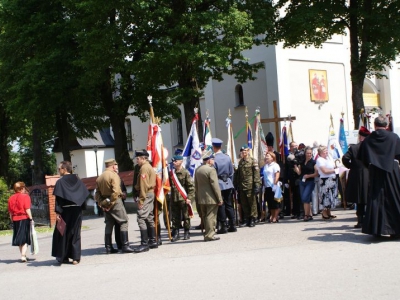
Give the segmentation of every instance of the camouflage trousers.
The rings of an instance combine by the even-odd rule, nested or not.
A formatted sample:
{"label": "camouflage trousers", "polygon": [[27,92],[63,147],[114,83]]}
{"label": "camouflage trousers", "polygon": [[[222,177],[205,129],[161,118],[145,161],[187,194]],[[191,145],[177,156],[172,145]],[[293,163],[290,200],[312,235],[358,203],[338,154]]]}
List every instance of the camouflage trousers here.
{"label": "camouflage trousers", "polygon": [[258,213],[257,212],[257,205],[256,198],[252,190],[240,190],[239,194],[240,196],[241,205],[243,210],[244,216],[247,220],[251,217],[257,218]]}
{"label": "camouflage trousers", "polygon": [[172,214],[172,229],[179,229],[181,224],[182,219],[184,222],[184,226],[183,224],[184,229],[190,229],[190,220],[188,212],[188,208],[186,202],[182,201],[177,201],[179,202],[173,202],[171,206]]}

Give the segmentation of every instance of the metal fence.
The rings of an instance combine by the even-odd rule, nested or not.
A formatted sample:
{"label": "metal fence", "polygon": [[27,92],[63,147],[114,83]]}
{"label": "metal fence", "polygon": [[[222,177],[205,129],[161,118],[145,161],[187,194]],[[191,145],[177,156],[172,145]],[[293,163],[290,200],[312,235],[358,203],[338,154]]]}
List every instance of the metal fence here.
{"label": "metal fence", "polygon": [[32,214],[36,224],[49,225],[50,225],[49,203],[47,190],[42,190],[36,189],[30,192],[31,202],[31,208]]}

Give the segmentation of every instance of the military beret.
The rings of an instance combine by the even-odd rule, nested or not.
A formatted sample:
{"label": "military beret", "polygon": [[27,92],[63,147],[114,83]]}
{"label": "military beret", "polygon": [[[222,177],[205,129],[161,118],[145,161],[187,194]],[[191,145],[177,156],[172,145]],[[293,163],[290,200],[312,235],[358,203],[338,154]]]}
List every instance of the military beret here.
{"label": "military beret", "polygon": [[212,139],[211,141],[213,146],[217,147],[221,147],[221,146],[223,142],[221,139],[216,138],[212,138]]}
{"label": "military beret", "polygon": [[108,167],[112,165],[118,165],[118,164],[114,158],[110,159],[105,160],[105,166]]}
{"label": "military beret", "polygon": [[141,157],[146,156],[144,157],[149,157],[149,154],[146,149],[141,149],[143,150],[136,150],[135,153],[135,157]]}
{"label": "military beret", "polygon": [[172,157],[172,161],[183,160],[183,156],[181,155],[175,155]]}
{"label": "military beret", "polygon": [[249,148],[247,144],[245,144],[240,148],[240,152],[242,152],[244,150],[250,149]]}
{"label": "military beret", "polygon": [[210,160],[208,159],[214,158],[214,156],[211,150],[204,150],[202,153],[202,157],[203,161]]}

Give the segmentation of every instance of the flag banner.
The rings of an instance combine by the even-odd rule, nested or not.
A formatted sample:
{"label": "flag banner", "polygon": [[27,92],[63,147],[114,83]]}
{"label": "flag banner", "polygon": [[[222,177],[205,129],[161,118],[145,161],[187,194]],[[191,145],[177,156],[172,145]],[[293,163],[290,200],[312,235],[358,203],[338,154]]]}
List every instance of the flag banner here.
{"label": "flag banner", "polygon": [[198,120],[198,116],[196,112],[196,115],[192,122],[191,130],[182,154],[183,158],[184,158],[183,163],[186,169],[188,170],[192,177],[194,177],[195,170],[200,166],[202,162],[201,157],[201,151],[199,139],[197,130],[196,125]]}
{"label": "flag banner", "polygon": [[203,142],[205,147],[203,148],[206,150],[212,150],[212,136],[211,132],[210,125],[211,120],[209,118],[206,118],[205,122],[204,120],[204,127],[203,134],[204,132],[203,138]]}
{"label": "flag banner", "polygon": [[286,127],[285,125],[282,129],[279,146],[280,150],[280,152],[283,162],[285,159],[289,154],[288,144],[287,137]]}
{"label": "flag banner", "polygon": [[251,126],[249,122],[247,122],[247,144],[249,148],[249,153],[252,158],[253,156],[253,150],[252,152],[253,146],[253,138]]}
{"label": "flag banner", "polygon": [[253,150],[254,158],[256,158],[258,162],[260,167],[264,167],[264,158],[268,148],[266,142],[265,137],[260,119],[260,113],[258,109],[256,111],[256,117],[254,123],[255,132],[254,139],[254,148]]}
{"label": "flag banner", "polygon": [[[187,198],[187,194],[184,188],[179,181],[176,175],[175,170],[176,169],[171,169],[170,171],[170,175],[175,185],[175,186],[180,194],[184,199],[186,202]],[[189,217],[192,218],[194,217],[193,207],[192,207],[191,203],[186,203],[187,205]]]}
{"label": "flag banner", "polygon": [[[151,129],[148,133],[152,135],[148,137],[148,151],[151,158],[152,165],[156,173],[156,185],[154,190],[156,198],[162,205],[165,200],[165,195],[169,192],[170,188],[167,165],[166,161],[167,155],[165,150],[163,146],[163,142],[161,133],[161,129],[159,125],[152,123],[150,123]],[[150,148],[151,154],[149,151]]]}
{"label": "flag banner", "polygon": [[345,133],[344,126],[344,121],[341,117],[340,121],[339,138],[339,142],[341,150],[342,148],[342,153],[346,153],[348,150],[348,145]]}
{"label": "flag banner", "polygon": [[338,138],[332,125],[330,125],[329,130],[328,144],[327,145],[329,155],[336,161],[337,159],[341,160],[340,159],[343,155],[342,149],[338,140]]}
{"label": "flag banner", "polygon": [[228,131],[227,148],[227,154],[231,159],[232,163],[236,169],[238,166],[238,159],[236,154],[236,150],[234,141],[233,132],[231,121],[232,120],[228,117],[226,120],[226,126]]}

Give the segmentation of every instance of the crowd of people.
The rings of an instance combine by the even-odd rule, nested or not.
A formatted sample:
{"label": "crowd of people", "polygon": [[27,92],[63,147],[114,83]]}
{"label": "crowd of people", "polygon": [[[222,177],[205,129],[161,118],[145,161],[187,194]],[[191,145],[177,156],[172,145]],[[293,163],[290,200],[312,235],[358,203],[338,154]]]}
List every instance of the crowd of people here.
{"label": "crowd of people", "polygon": [[[234,169],[231,158],[222,151],[223,141],[217,138],[212,139],[212,150],[204,150],[201,157],[203,164],[195,170],[194,180],[183,165],[183,156],[178,150],[173,157],[169,174],[171,189],[168,199],[172,217],[172,243],[180,240],[180,228],[184,231],[183,240],[190,239],[192,204],[196,205],[202,223],[196,228],[204,230],[204,242],[220,240],[219,235],[236,232],[238,227],[252,227],[261,222],[277,223],[286,216],[307,222],[312,220],[317,214],[321,214],[321,219],[327,221],[337,218],[332,213],[338,202],[338,169],[326,146],[313,144],[313,148],[292,141],[284,165],[281,155],[273,149],[274,137],[269,133],[266,137],[268,150],[262,163],[253,158],[247,145],[241,146],[238,167]],[[351,145],[342,162],[349,170],[345,197],[357,204],[357,228],[362,228],[363,233],[379,236],[383,235],[400,236],[400,173],[398,161],[400,157],[400,138],[395,134],[386,130],[387,122],[382,115],[375,119],[375,130],[371,133],[363,126],[359,131],[359,144]],[[160,223],[153,220],[161,214],[162,208],[155,198],[156,174],[149,160],[149,154],[145,149],[135,152],[136,163],[134,171],[133,194],[138,203],[137,220],[140,231],[140,246],[130,248],[128,236],[128,218],[125,207],[126,189],[118,174],[118,164],[114,158],[105,161],[105,170],[97,179],[95,200],[104,214],[105,224],[104,244],[106,253],[139,253],[158,248],[162,244]],[[65,223],[65,232],[57,228],[54,232],[52,254],[61,263],[79,264],[81,257],[81,240],[82,206],[89,193],[80,179],[72,173],[71,162],[64,161],[59,164],[60,179],[55,187],[57,223]],[[21,261],[26,261],[26,249],[30,242],[29,229],[32,219],[30,200],[23,183],[17,182],[14,186],[15,193],[9,200],[10,217],[15,225],[12,245],[20,247]],[[112,246],[112,230],[119,232],[115,237],[119,249]]]}

